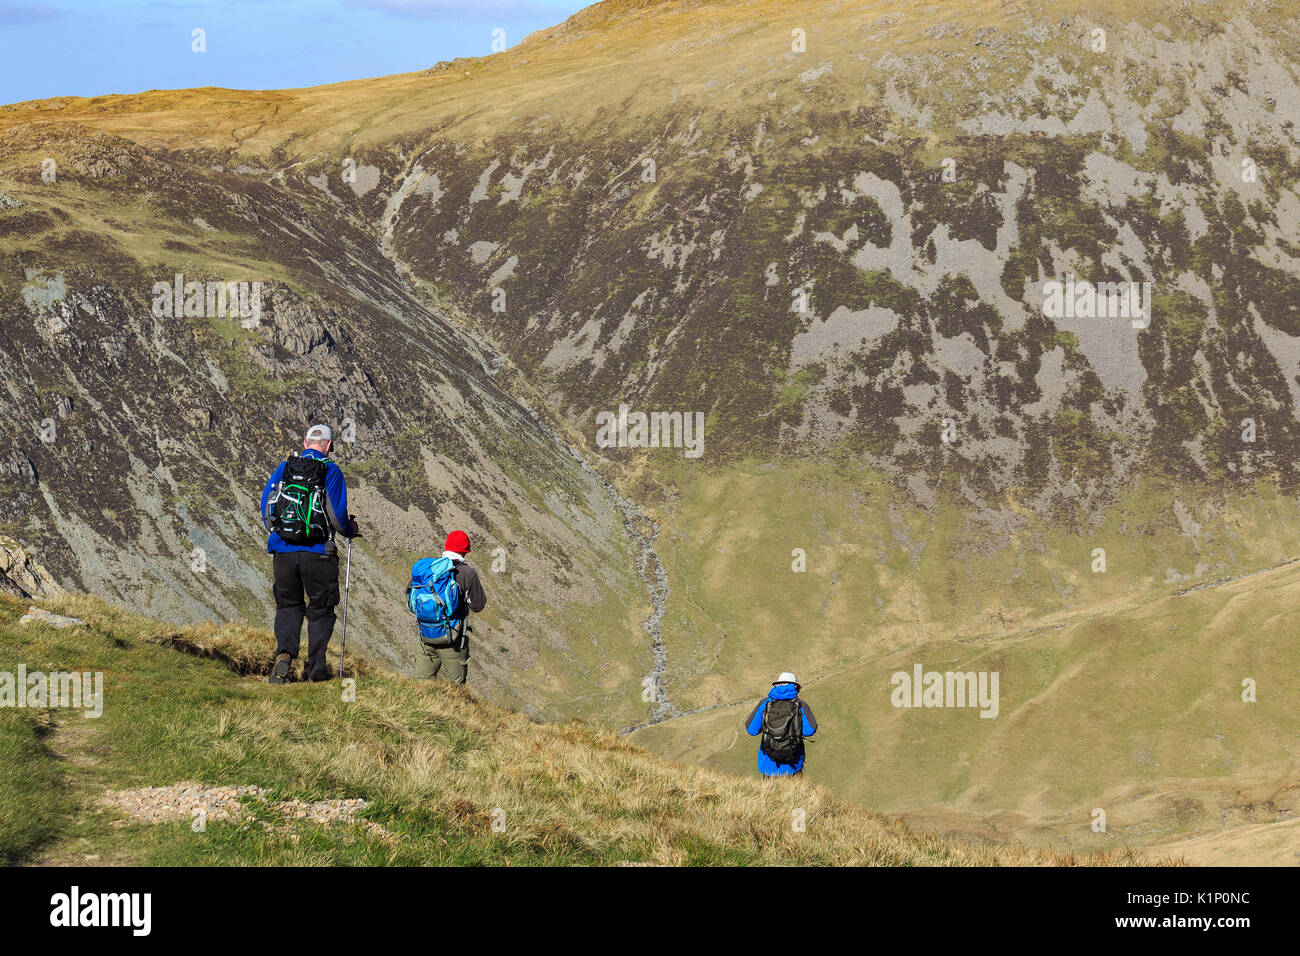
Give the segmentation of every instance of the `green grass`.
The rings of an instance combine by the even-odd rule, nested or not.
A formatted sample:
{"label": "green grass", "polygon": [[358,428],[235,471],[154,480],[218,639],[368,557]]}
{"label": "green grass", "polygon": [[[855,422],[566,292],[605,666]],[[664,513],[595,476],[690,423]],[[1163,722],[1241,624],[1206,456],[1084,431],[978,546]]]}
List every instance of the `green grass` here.
{"label": "green grass", "polygon": [[61,788],[63,775],[44,738],[52,730],[46,715],[5,710],[0,712],[0,792],[6,796],[0,803],[0,860],[8,864],[21,860],[54,838],[68,810],[68,802]]}
{"label": "green grass", "polygon": [[[677,497],[662,514],[658,546],[672,586],[664,628],[677,704],[685,709],[736,698],[793,666],[818,674],[897,649],[958,636],[993,635],[1053,622],[1055,616],[1146,596],[1153,598],[1212,576],[1269,567],[1296,555],[1293,531],[1300,523],[1296,502],[1265,482],[1229,499],[1208,486],[1175,486],[1155,475],[1135,482],[1102,514],[1076,516],[1077,530],[1050,523],[1011,491],[1000,504],[1015,522],[1001,532],[969,519],[961,501],[942,486],[935,509],[921,510],[880,473],[850,463],[840,466],[786,460],[768,464],[753,462],[707,473],[682,467],[664,472]],[[1194,538],[1181,533],[1174,503],[1181,502],[1201,530]],[[1192,578],[1199,564],[1209,568],[1200,578],[1165,583],[1169,568]],[[1106,572],[1092,572],[1093,551],[1105,550]],[[796,547],[807,555],[805,573],[791,570]]]}
{"label": "green grass", "polygon": [[[811,749],[809,776],[842,796],[893,812],[920,813],[944,828],[1000,839],[1016,836],[1072,845],[1115,845],[1087,828],[1093,807],[1112,807],[1112,833],[1136,844],[1215,830],[1222,814],[1247,806],[1261,820],[1300,809],[1290,743],[1300,729],[1293,707],[1300,656],[1293,639],[1300,564],[1266,570],[1295,557],[1296,503],[1262,482],[1248,498],[1222,499],[1207,488],[1140,481],[1085,532],[1074,533],[1038,520],[1009,495],[1006,507],[1026,520],[1001,536],[968,522],[960,509],[944,499],[929,513],[913,507],[871,472],[785,462],[778,468],[755,465],[676,482],[679,499],[664,519],[660,541],[673,586],[665,628],[673,702],[683,709],[744,701],[637,732],[635,739],[656,753],[738,773],[753,767],[754,741],[734,732],[739,721],[781,670],[797,671],[827,733]],[[1002,714],[991,720],[960,710],[898,710],[889,705],[889,676],[918,662],[928,670],[987,670],[1001,673]],[[1240,680],[1268,674],[1268,700],[1242,704]],[[1194,537],[1180,534],[1174,502],[1183,502],[1201,528]],[[1253,571],[1253,578],[1178,596],[1186,588]],[[791,571],[792,548],[807,552],[807,571]],[[1272,781],[1269,800],[1236,793]],[[1093,548],[1106,551],[1106,572],[1092,572]],[[1175,799],[1189,808],[1172,817],[1166,804]],[[1169,567],[1188,577],[1165,582]]]}
{"label": "green grass", "polygon": [[[0,851],[8,862],[186,865],[357,865],[606,864],[629,861],[686,865],[1132,863],[1144,860],[1131,854],[1075,855],[969,845],[913,833],[901,824],[797,782],[774,783],[664,763],[607,730],[581,724],[543,725],[484,703],[461,686],[407,680],[360,666],[355,701],[344,701],[340,684],[271,686],[260,676],[270,663],[270,635],[235,625],[175,631],[88,597],[67,597],[46,606],[87,620],[89,628],[17,624],[25,604],[0,596],[0,669],[99,671],[104,675],[104,712],[98,720],[70,710],[9,710],[0,715],[0,763],[6,797],[0,817]],[[211,820],[197,833],[188,819],[149,824],[134,822],[100,803],[105,791],[185,782],[262,786],[276,799],[366,798],[364,818],[385,832],[353,824],[284,823],[271,805],[246,799],[248,817],[235,823]],[[795,833],[789,822],[796,807],[807,812],[807,832]],[[504,812],[504,830],[493,831],[492,813]]]}

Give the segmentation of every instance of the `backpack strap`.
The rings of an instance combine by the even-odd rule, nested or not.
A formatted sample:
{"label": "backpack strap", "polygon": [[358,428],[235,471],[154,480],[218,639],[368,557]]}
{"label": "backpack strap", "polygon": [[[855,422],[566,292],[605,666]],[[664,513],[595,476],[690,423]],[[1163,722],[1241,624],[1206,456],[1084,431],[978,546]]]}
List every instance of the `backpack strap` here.
{"label": "backpack strap", "polygon": [[449,612],[446,604],[438,593],[436,588],[429,586],[429,594],[435,599],[442,610],[444,619],[444,620],[450,621],[450,612]]}

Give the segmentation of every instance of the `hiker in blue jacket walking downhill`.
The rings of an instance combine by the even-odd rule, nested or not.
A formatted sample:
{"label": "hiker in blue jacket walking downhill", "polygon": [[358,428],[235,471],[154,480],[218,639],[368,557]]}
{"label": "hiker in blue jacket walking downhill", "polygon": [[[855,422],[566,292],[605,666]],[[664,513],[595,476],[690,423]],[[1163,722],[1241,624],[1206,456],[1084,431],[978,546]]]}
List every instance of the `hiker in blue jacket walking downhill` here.
{"label": "hiker in blue jacket walking downhill", "polygon": [[267,551],[272,555],[276,609],[274,628],[277,656],[270,683],[285,684],[294,659],[300,654],[302,622],[307,620],[308,656],[305,678],[310,681],[326,681],[331,675],[325,658],[335,621],[334,609],[339,602],[339,563],[335,534],[353,539],[359,533],[356,519],[347,513],[347,485],[341,469],[327,456],[333,449],[332,431],[325,425],[313,425],[306,434],[303,451],[282,462],[267,482],[261,498],[261,520],[269,533]]}
{"label": "hiker in blue jacket walking downhill", "polygon": [[785,671],[776,680],[766,698],[758,703],[746,721],[747,734],[754,736],[761,735],[757,761],[759,772],[765,776],[784,776],[801,774],[805,761],[804,739],[813,736],[817,730],[817,724],[811,708],[798,697],[800,687],[794,674]]}

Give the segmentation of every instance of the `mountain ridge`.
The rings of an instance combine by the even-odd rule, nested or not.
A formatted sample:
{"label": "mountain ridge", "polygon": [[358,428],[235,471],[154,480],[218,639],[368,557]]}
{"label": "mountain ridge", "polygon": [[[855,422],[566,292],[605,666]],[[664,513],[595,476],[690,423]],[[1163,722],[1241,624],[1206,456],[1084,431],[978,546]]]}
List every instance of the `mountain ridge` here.
{"label": "mountain ridge", "polygon": [[[360,440],[344,461],[373,534],[358,547],[357,638],[372,659],[403,668],[412,639],[398,605],[406,564],[449,523],[469,526],[478,555],[504,548],[477,652],[484,694],[539,717],[595,719],[697,761],[739,760],[711,721],[785,669],[811,674],[933,651],[964,658],[984,637],[1023,678],[1090,706],[1120,693],[1083,669],[1051,684],[1054,661],[1137,645],[1167,655],[1187,634],[1142,635],[1168,594],[1293,558],[1300,454],[1300,83],[1299,3],[810,3],[602,4],[501,54],[414,73],[295,91],[190,90],[0,107],[0,303],[9,394],[0,393],[0,531],[26,543],[66,584],[145,606],[160,616],[266,619],[265,578],[252,508],[264,474],[312,417],[354,420]],[[854,683],[824,684],[834,721],[853,731],[823,745],[838,758],[808,772],[852,797],[922,815],[946,804],[1048,813],[1025,788],[1070,760],[1043,761],[1059,728],[1004,749],[916,731],[928,754],[920,769],[905,765],[912,739]],[[268,321],[257,331],[226,320],[151,317],[148,290],[174,275],[267,281]],[[598,447],[597,418],[623,409],[704,416],[704,456],[674,448]],[[1148,289],[1154,314],[1146,325],[1045,308],[1046,286],[1075,279]],[[1147,761],[1155,730],[1116,719],[1115,789],[1166,774],[1155,790],[1177,804],[1178,774]],[[1259,649],[1225,640],[1224,672],[1289,667],[1281,613],[1259,620]],[[1046,660],[1018,656],[1008,635],[1069,618]],[[110,491],[98,502],[65,450],[106,458],[87,467]],[[191,545],[219,555],[219,583],[188,570]],[[214,510],[206,517],[168,475],[184,466]],[[1163,729],[1213,748],[1191,716],[1169,714]],[[1049,811],[1075,814],[1093,795],[1075,778],[1071,800]],[[38,436],[46,419],[73,444],[48,446]],[[879,764],[896,770],[876,779],[845,770]]]}

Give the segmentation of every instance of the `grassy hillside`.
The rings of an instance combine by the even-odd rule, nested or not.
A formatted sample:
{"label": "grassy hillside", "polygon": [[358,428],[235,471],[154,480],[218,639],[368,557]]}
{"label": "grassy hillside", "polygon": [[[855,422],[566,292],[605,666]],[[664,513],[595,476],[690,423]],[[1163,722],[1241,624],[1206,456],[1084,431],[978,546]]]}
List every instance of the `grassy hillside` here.
{"label": "grassy hillside", "polygon": [[[1010,550],[972,534],[952,514],[908,515],[866,482],[853,487],[834,475],[753,469],[683,493],[662,537],[675,588],[665,622],[671,691],[681,709],[711,709],[636,732],[636,741],[669,757],[739,772],[753,765],[753,745],[734,745],[738,723],[780,669],[795,669],[826,731],[811,750],[809,777],[841,795],[906,816],[924,829],[1079,846],[1144,845],[1190,837],[1232,843],[1235,827],[1282,824],[1300,810],[1300,776],[1296,768],[1300,652],[1294,640],[1300,572],[1286,529],[1294,526],[1294,501],[1262,492],[1245,506],[1153,487],[1119,506],[1095,532],[1070,536],[1049,527],[1024,533]],[[890,677],[918,663],[928,671],[998,671],[1001,712],[989,720],[970,710],[893,708]],[[1179,498],[1203,501],[1184,535],[1168,529]],[[790,550],[807,549],[807,572],[792,573]],[[1090,830],[1094,808],[1108,812],[1107,834]],[[1107,550],[1107,572],[1091,571],[1093,547]],[[1245,679],[1255,680],[1257,702],[1241,700]],[[792,488],[817,492],[796,498]]]}
{"label": "grassy hillside", "polygon": [[[1195,17],[1166,17],[1169,5],[1153,0],[1111,0],[1102,7],[1077,0],[1044,0],[1031,4],[940,0],[927,6],[876,0],[844,0],[836,5],[783,3],[778,0],[602,0],[554,28],[541,31],[497,55],[440,63],[426,71],[291,90],[249,91],[212,88],[28,101],[0,108],[0,128],[30,121],[85,122],[143,143],[174,149],[223,149],[231,159],[274,156],[285,161],[312,161],[325,152],[378,145],[450,118],[460,139],[488,139],[523,116],[568,113],[577,103],[612,124],[634,129],[646,112],[656,112],[675,84],[685,103],[705,98],[728,107],[743,107],[754,91],[736,79],[758,77],[795,84],[799,73],[830,55],[872,50],[904,57],[947,52],[958,38],[990,26],[1014,31],[1028,22],[1082,18],[1113,29],[1135,21],[1166,19],[1179,36],[1200,38],[1213,33],[1213,23],[1243,12],[1226,0],[1203,0]],[[982,102],[970,71],[954,71],[942,91],[960,91],[962,108]],[[991,74],[1000,90],[1012,90],[1027,64],[1006,56],[1005,74]],[[807,64],[791,51],[792,30],[807,33]],[[823,80],[838,89],[852,86],[842,73]],[[1022,47],[1043,42],[1035,34],[1012,37]],[[1285,15],[1295,9],[1293,2],[1277,4]]]}
{"label": "grassy hillside", "polygon": [[[271,636],[235,625],[178,632],[86,597],[73,596],[45,606],[86,620],[90,626],[61,629],[17,622],[26,605],[0,596],[0,669],[103,671],[105,696],[102,718],[86,718],[79,711],[0,709],[0,765],[6,798],[0,805],[0,853],[7,862],[179,864],[603,864],[630,862],[678,864],[1029,864],[1149,862],[1134,853],[1077,854],[972,845],[914,833],[896,821],[836,799],[820,787],[799,782],[776,784],[662,762],[604,729],[581,724],[540,725],[482,702],[472,692],[443,683],[420,683],[361,667],[354,702],[342,701],[341,684],[270,686],[261,675],[270,663]],[[119,797],[113,809],[103,804],[104,792],[184,783],[225,787],[260,786],[267,799],[243,798],[241,819],[209,819],[203,832],[193,830],[189,814],[171,821],[135,823],[124,809],[134,797]],[[281,810],[320,801],[358,798],[369,802],[352,823],[322,823]],[[791,827],[796,809],[807,814],[804,833]]]}
{"label": "grassy hillside", "polygon": [[[852,461],[830,464],[788,461],[752,461],[702,474],[683,465],[672,471],[669,489],[640,489],[641,496],[661,498],[659,548],[671,585],[664,630],[669,652],[668,689],[681,711],[718,704],[763,686],[777,673],[791,668],[819,679],[861,661],[935,641],[989,639],[1051,627],[1083,614],[1096,615],[1236,574],[1272,567],[1299,555],[1300,503],[1266,482],[1242,489],[1140,480],[1094,522],[1079,514],[1070,521],[1044,521],[1009,494],[997,510],[973,511],[951,483],[937,488],[935,508],[921,509],[882,474]],[[1104,550],[1105,570],[1094,570],[1096,550]]]}
{"label": "grassy hillside", "polygon": [[[1296,96],[1297,4],[1196,3],[1193,15],[1152,0],[916,3],[874,0],[790,4],[778,0],[606,0],[498,55],[440,64],[428,71],[300,90],[253,92],[207,89],[29,102],[0,109],[0,125],[27,137],[39,124],[85,124],[240,182],[292,193],[364,224],[401,272],[551,393],[557,410],[591,437],[594,413],[626,400],[661,409],[684,404],[709,416],[709,456],[744,456],[759,447],[812,456],[837,439],[897,477],[957,470],[982,499],[1017,483],[1064,493],[1075,479],[1090,502],[1104,501],[1143,457],[1181,474],[1296,475],[1300,433],[1294,414],[1297,279],[1289,244],[1297,208],[1297,141],[1284,109]],[[1093,322],[1047,321],[1038,303],[1040,283],[1066,274],[1154,282],[1158,320],[1139,337]],[[960,454],[948,456],[937,435],[944,417],[961,425]],[[1243,448],[1238,423],[1249,416],[1268,437]],[[1258,182],[1242,182],[1241,159],[1259,163]]]}
{"label": "grassy hillside", "polygon": [[[14,858],[104,850],[112,859],[247,859],[247,832],[222,824],[196,842],[183,825],[152,829],[153,851],[92,811],[96,790],[154,783],[258,784],[287,799],[368,798],[371,830],[258,840],[258,859],[751,862],[988,860],[994,852],[914,837],[827,794],[909,816],[931,831],[1093,848],[1187,839],[1206,859],[1275,851],[1298,800],[1291,567],[1195,591],[1292,560],[1300,524],[1300,281],[1293,238],[1300,215],[1296,1],[1244,7],[1217,0],[1182,9],[1152,0],[910,3],[905,0],[607,0],[503,53],[399,76],[293,91],[197,90],[43,101],[0,108],[0,184],[18,204],[0,214],[0,306],[14,391],[0,414],[0,529],[25,541],[65,582],[174,621],[266,619],[266,579],[250,504],[272,462],[310,416],[355,417],[356,508],[368,536],[357,556],[352,609],[375,666],[405,667],[411,631],[396,602],[405,568],[452,524],[469,529],[485,566],[499,546],[508,569],[485,571],[491,599],[475,651],[479,693],[532,715],[634,727],[659,709],[691,715],[637,732],[640,745],[710,770],[675,769],[584,725],[537,727],[454,690],[368,672],[356,704],[318,688],[271,689],[256,680],[267,639],[231,628],[190,633],[185,642],[235,653],[250,677],[158,647],[174,631],[77,603],[96,628],[83,636],[13,630],[36,654],[84,654],[121,678],[110,714],[79,729],[4,713],[7,744],[42,792],[12,827]],[[753,744],[734,733],[739,713],[785,668],[800,672],[825,725],[807,781],[782,790],[712,772],[752,773]],[[268,327],[147,318],[152,280],[178,272],[261,277],[276,288]],[[1066,274],[1153,282],[1155,319],[1147,329],[1046,316],[1040,283]],[[917,664],[999,671],[1001,714],[891,709],[888,676]],[[705,415],[706,455],[594,448],[594,415],[622,404]],[[780,821],[809,797],[830,825],[796,838]],[[30,427],[50,415],[67,445],[45,447]],[[192,547],[212,550],[214,575],[195,581]],[[97,476],[65,449],[96,449]],[[1242,679],[1260,681],[1259,702],[1240,702]],[[1110,815],[1104,837],[1087,826],[1097,807]],[[646,672],[668,697],[644,701]]]}

